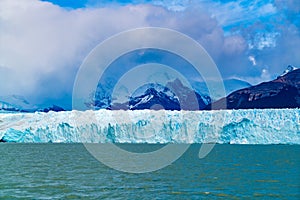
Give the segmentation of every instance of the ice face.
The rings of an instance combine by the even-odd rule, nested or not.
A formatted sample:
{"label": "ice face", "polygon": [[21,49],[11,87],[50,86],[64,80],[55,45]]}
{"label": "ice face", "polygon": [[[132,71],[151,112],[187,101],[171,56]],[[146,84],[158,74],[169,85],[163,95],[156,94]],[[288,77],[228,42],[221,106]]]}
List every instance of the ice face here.
{"label": "ice face", "polygon": [[210,142],[225,143],[248,144],[300,144],[300,109],[256,109],[252,110],[232,110],[210,111],[167,111],[163,110],[157,111],[152,110],[118,111],[101,110],[95,111],[77,111],[55,112],[43,113],[39,112],[33,113],[14,113],[0,114],[0,139],[9,142],[31,142],[35,143],[42,142],[82,142],[103,143],[107,142],[120,143],[205,143]]}

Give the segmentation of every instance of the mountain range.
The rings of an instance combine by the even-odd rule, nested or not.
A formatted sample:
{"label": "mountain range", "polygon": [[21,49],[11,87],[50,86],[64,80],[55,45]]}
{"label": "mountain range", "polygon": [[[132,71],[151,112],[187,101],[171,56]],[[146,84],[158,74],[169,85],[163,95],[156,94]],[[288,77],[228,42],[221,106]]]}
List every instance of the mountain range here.
{"label": "mountain range", "polygon": [[7,96],[0,96],[0,112],[37,112],[35,111],[41,112],[45,112],[54,111],[56,112],[66,110],[61,107],[56,105],[44,106],[38,106],[30,104],[25,98],[25,97],[18,95],[11,95]]}
{"label": "mountain range", "polygon": [[[223,81],[227,96],[218,95],[214,98],[210,98],[205,82],[193,82],[193,88],[187,87],[178,79],[168,82],[165,86],[153,83],[147,84],[142,86],[124,102],[120,102],[113,100],[109,96],[109,91],[110,87],[106,86],[98,86],[100,89],[93,97],[90,102],[86,102],[87,109],[134,110],[150,109],[157,110],[161,109],[170,110],[202,110],[221,109],[252,109],[257,108],[261,109],[266,108],[300,108],[300,70],[289,65],[286,71],[274,80],[258,84],[253,86],[244,81],[236,79],[228,79]],[[0,96],[0,112],[35,112],[64,111],[65,109],[56,105],[39,107],[31,105],[24,97],[15,95],[9,96]],[[218,84],[213,82],[209,84]]]}
{"label": "mountain range", "polygon": [[174,81],[167,83],[165,87],[159,84],[150,83],[152,84],[147,84],[141,87],[137,95],[133,94],[126,103],[113,103],[109,109],[116,110],[122,109],[127,110],[135,110],[150,109],[157,110],[161,109],[170,110],[196,110],[203,109],[207,106],[207,102],[210,103],[210,98],[206,96],[202,96],[198,93],[188,87],[183,85],[179,79],[175,79]]}
{"label": "mountain range", "polygon": [[[300,69],[292,68],[290,65],[283,75],[279,76],[274,80],[268,82],[264,82],[260,84],[246,88],[238,90],[230,94],[226,97],[219,100],[213,103],[213,108],[216,109],[249,109],[260,108],[258,109],[267,108],[300,108]],[[206,108],[211,110],[212,104],[209,104]],[[224,105],[228,105],[225,108]]]}
{"label": "mountain range", "polygon": [[[287,69],[283,73],[274,80],[258,84],[253,86],[244,81],[236,79],[228,79],[223,81],[227,96],[222,97],[219,93],[213,100],[209,95],[208,90],[204,82],[199,82],[193,83],[194,88],[192,89],[182,84],[180,80],[176,79],[166,84],[166,86],[158,86],[154,84],[148,84],[142,87],[144,92],[139,91],[139,95],[131,96],[127,102],[121,103],[115,103],[111,100],[111,105],[105,109],[120,110],[118,109],[131,110],[151,109],[180,110],[200,110],[223,109],[253,109],[257,108],[261,109],[266,108],[295,108],[300,107],[300,70],[294,67],[289,65]],[[211,81],[211,85],[217,85],[217,82]],[[95,104],[98,108],[100,105]]]}

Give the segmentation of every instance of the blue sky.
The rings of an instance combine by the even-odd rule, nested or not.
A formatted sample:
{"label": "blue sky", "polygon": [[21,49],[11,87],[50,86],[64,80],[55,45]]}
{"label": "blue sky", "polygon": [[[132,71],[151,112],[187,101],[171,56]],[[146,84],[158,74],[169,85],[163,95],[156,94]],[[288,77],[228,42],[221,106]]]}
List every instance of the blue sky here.
{"label": "blue sky", "polygon": [[77,0],[54,0],[50,1],[26,0],[1,0],[0,5],[0,78],[5,84],[0,85],[0,96],[12,94],[19,94],[24,96],[33,103],[44,103],[51,102],[65,106],[70,106],[70,101],[74,79],[82,61],[97,44],[114,34],[133,28],[151,26],[171,28],[188,35],[200,43],[208,52],[214,60],[224,78],[237,78],[245,80],[253,84],[273,79],[285,69],[288,64],[300,67],[299,47],[300,43],[300,4],[295,0],[274,0],[252,1],[240,0],[236,1],[224,0],[193,0],[173,1],[121,0],[117,1]]}

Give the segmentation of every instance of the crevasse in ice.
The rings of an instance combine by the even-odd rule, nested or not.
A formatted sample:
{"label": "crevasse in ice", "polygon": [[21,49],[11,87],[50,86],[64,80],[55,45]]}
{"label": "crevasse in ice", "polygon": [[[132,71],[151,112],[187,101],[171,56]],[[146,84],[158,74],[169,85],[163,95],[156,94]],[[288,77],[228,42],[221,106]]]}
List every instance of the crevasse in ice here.
{"label": "crevasse in ice", "polygon": [[148,110],[124,111],[111,111],[107,110],[91,111],[77,111],[55,112],[44,113],[40,112],[32,113],[14,113],[0,114],[0,139],[9,142],[31,142],[35,143],[42,142],[82,142],[103,143],[107,142],[120,143],[209,143],[214,142],[218,143],[255,144],[300,144],[300,109],[255,109],[253,110],[231,110],[209,111],[168,111],[162,110],[158,111]]}

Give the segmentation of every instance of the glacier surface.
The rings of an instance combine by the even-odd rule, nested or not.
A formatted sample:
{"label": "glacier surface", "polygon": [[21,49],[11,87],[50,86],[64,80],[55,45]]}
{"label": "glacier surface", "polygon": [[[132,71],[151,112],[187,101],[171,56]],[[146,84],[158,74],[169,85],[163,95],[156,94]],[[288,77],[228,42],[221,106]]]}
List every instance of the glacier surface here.
{"label": "glacier surface", "polygon": [[85,143],[104,143],[108,142],[115,143],[215,143],[254,144],[300,144],[300,109],[255,109],[251,110],[230,110],[208,111],[171,111],[161,110],[157,111],[151,110],[119,111],[102,110],[94,111],[76,111],[54,112],[44,113],[40,112],[32,113],[6,113],[0,114],[0,140],[8,142],[21,142],[38,143],[42,142]]}

